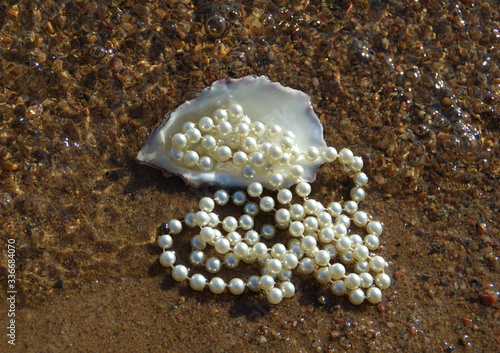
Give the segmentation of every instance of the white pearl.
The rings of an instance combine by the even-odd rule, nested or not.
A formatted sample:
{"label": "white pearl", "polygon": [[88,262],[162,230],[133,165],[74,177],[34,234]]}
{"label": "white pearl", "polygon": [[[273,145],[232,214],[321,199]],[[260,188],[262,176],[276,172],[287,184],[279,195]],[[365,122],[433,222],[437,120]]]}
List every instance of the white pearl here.
{"label": "white pearl", "polygon": [[231,157],[232,153],[231,149],[227,146],[221,146],[217,148],[215,156],[217,160],[223,162],[229,160]]}
{"label": "white pearl", "polygon": [[228,253],[226,255],[225,253],[224,262],[225,266],[229,269],[234,269],[238,267],[240,260],[235,258],[233,253]]}
{"label": "white pearl", "polygon": [[190,121],[188,122],[187,122],[183,125],[182,130],[184,132],[186,132],[190,130],[191,129],[196,127],[196,124]]}
{"label": "white pearl", "polygon": [[275,219],[277,223],[283,224],[287,224],[289,223],[291,219],[290,212],[286,209],[282,209],[284,208],[280,209],[275,213]]}
{"label": "white pearl", "polygon": [[256,244],[260,239],[260,235],[254,230],[248,230],[250,231],[246,232],[244,240],[250,246],[252,246]]}
{"label": "white pearl", "polygon": [[183,158],[184,156],[184,152],[175,150],[171,150],[169,155],[171,156],[169,157],[175,161],[176,161],[180,162]]}
{"label": "white pearl", "polygon": [[291,282],[287,281],[280,283],[279,287],[281,290],[285,298],[291,298],[294,296],[295,292],[295,287]]}
{"label": "white pearl", "polygon": [[223,206],[227,204],[229,200],[229,195],[225,190],[219,189],[221,190],[216,191],[214,195],[214,200],[219,206]]}
{"label": "white pearl", "polygon": [[199,159],[198,166],[201,171],[207,172],[213,169],[213,162],[211,158],[207,156],[203,156]]}
{"label": "white pearl", "polygon": [[355,213],[358,209],[358,205],[357,202],[353,201],[346,201],[343,206],[346,213],[351,214]]}
{"label": "white pearl", "polygon": [[357,156],[353,157],[353,160],[348,166],[350,169],[356,172],[358,172],[362,169],[363,165],[363,161],[361,157]]}
{"label": "white pearl", "polygon": [[336,263],[329,267],[330,276],[334,279],[340,279],[344,277],[345,273],[345,268],[342,264],[338,263]]}
{"label": "white pearl", "polygon": [[219,272],[222,266],[220,259],[215,257],[209,257],[206,262],[205,265],[206,270],[211,273],[215,273]]}
{"label": "white pearl", "polygon": [[188,141],[185,135],[185,134],[180,133],[176,133],[172,138],[172,146],[180,150],[180,149],[184,149],[187,145]]}
{"label": "white pearl", "polygon": [[166,251],[162,253],[160,257],[160,264],[165,267],[170,267],[174,265],[176,260],[176,258],[175,254],[171,251]]}
{"label": "white pearl", "polygon": [[322,212],[317,216],[318,223],[321,229],[328,227],[330,227],[332,223],[332,218],[330,214],[326,212]]}
{"label": "white pearl", "polygon": [[361,262],[357,262],[354,266],[354,271],[359,274],[368,272],[370,269],[367,261],[363,261]]}
{"label": "white pearl", "polygon": [[337,160],[337,151],[335,148],[331,147],[327,147],[323,152],[322,155],[325,161],[328,162],[333,162],[336,158]]}
{"label": "white pearl", "polygon": [[247,202],[244,206],[243,210],[245,214],[247,214],[253,217],[255,217],[258,213],[259,211],[258,204],[254,202]]}
{"label": "white pearl", "polygon": [[271,249],[270,253],[272,257],[279,260],[283,260],[287,252],[287,251],[286,247],[283,244],[279,243],[275,243]]}
{"label": "white pearl", "polygon": [[206,116],[201,118],[198,124],[199,129],[203,132],[209,132],[213,129],[214,125],[214,123],[212,119],[210,117]]}
{"label": "white pearl", "polygon": [[161,235],[158,239],[157,243],[159,247],[165,250],[171,248],[173,244],[173,240],[171,236],[167,234]]}
{"label": "white pearl", "polygon": [[346,293],[346,289],[343,281],[339,280],[332,282],[331,289],[332,293],[337,296],[342,296]]}
{"label": "white pearl", "polygon": [[311,258],[314,258],[320,250],[319,249],[316,245],[315,247],[310,250],[309,249],[306,253],[306,257],[307,256]]}
{"label": "white pearl", "polygon": [[362,237],[357,234],[352,234],[348,236],[351,239],[353,248],[355,248],[362,245],[363,243]]}
{"label": "white pearl", "polygon": [[213,228],[209,227],[205,227],[201,229],[199,236],[200,240],[206,243],[207,243],[213,240],[215,236],[215,232]]}
{"label": "white pearl", "polygon": [[259,152],[251,152],[249,156],[249,161],[252,166],[256,168],[260,168],[263,167],[266,161],[264,156],[263,153]]}
{"label": "white pearl", "polygon": [[194,250],[190,253],[189,258],[189,260],[192,265],[195,266],[202,266],[205,260],[205,253],[199,250]]}
{"label": "white pearl", "polygon": [[248,255],[250,250],[248,246],[245,242],[240,242],[234,247],[233,252],[235,258],[240,259],[246,258]]}
{"label": "white pearl", "polygon": [[278,288],[273,288],[266,292],[267,301],[268,300],[270,304],[277,304],[281,302],[283,298],[283,292]]}
{"label": "white pearl", "polygon": [[223,279],[219,277],[215,277],[211,279],[209,283],[209,288],[212,293],[217,294],[221,294],[224,290],[226,286],[226,285]]}
{"label": "white pearl", "polygon": [[219,123],[228,119],[228,114],[226,110],[224,109],[217,109],[214,113],[213,117],[216,123]]}
{"label": "white pearl", "polygon": [[295,162],[296,161],[302,156],[301,152],[298,146],[296,145],[294,145],[289,153],[290,153],[291,161]]}
{"label": "white pearl", "polygon": [[362,273],[359,275],[360,279],[360,286],[364,288],[368,288],[372,286],[374,281],[374,280],[371,274],[364,272],[366,273]]}
{"label": "white pearl", "polygon": [[235,128],[234,131],[236,136],[237,136],[240,138],[244,138],[248,136],[250,129],[248,125],[248,124],[240,122]]}
{"label": "white pearl", "polygon": [[386,289],[390,286],[391,282],[391,281],[390,277],[386,274],[385,273],[381,273],[376,276],[375,281],[376,285],[381,289]]}
{"label": "white pearl", "polygon": [[291,150],[293,148],[294,144],[294,139],[291,139],[293,138],[287,136],[283,136],[280,140],[280,145],[283,151],[287,152]]}
{"label": "white pearl", "polygon": [[242,167],[243,166],[247,163],[248,159],[248,157],[246,153],[242,151],[237,151],[233,156],[233,164],[238,167]]}
{"label": "white pearl", "polygon": [[260,277],[255,275],[251,275],[247,280],[247,284],[250,291],[254,292],[258,292],[260,291],[259,284]]}
{"label": "white pearl", "polygon": [[243,141],[243,142],[241,145],[242,150],[247,153],[250,153],[256,150],[257,146],[257,142],[255,138],[250,136],[247,136]]}
{"label": "white pearl", "polygon": [[236,230],[238,226],[238,222],[235,217],[230,216],[226,216],[222,222],[222,226],[225,231],[228,232],[228,233]]}
{"label": "white pearl", "polygon": [[346,215],[342,214],[338,216],[337,216],[335,220],[335,222],[339,224],[343,224],[346,228],[349,228],[350,224],[350,218]]}
{"label": "white pearl", "polygon": [[324,250],[320,250],[316,255],[314,259],[315,263],[319,266],[326,266],[329,264],[330,260],[330,254],[328,251]]}
{"label": "white pearl", "polygon": [[323,250],[328,251],[328,252],[330,255],[330,259],[334,259],[336,257],[337,253],[337,252],[334,245],[332,244],[326,244],[323,248]]}
{"label": "white pearl", "polygon": [[242,169],[241,175],[246,179],[252,179],[255,177],[256,173],[256,171],[249,165],[245,165]]}
{"label": "white pearl", "polygon": [[269,196],[265,196],[260,200],[259,205],[260,209],[265,212],[269,212],[274,209],[275,203],[273,198]]}
{"label": "white pearl", "polygon": [[267,268],[269,275],[274,276],[275,276],[281,272],[283,268],[282,265],[281,261],[277,259],[271,259],[267,264]]}
{"label": "white pearl", "polygon": [[199,274],[194,274],[190,279],[190,285],[193,290],[199,291],[203,290],[206,284],[206,279],[203,275]]}
{"label": "white pearl", "polygon": [[289,227],[289,232],[292,236],[297,237],[299,237],[303,235],[305,228],[302,222],[298,221],[294,221]]}
{"label": "white pearl", "polygon": [[214,207],[215,207],[215,203],[213,199],[209,197],[203,197],[199,202],[199,206],[202,211],[209,212],[213,211]]}
{"label": "white pearl", "polygon": [[331,228],[323,228],[319,234],[319,241],[323,243],[331,243],[333,240],[335,235],[333,229]]}
{"label": "white pearl", "polygon": [[336,217],[340,215],[342,212],[342,207],[340,203],[336,202],[331,202],[327,207],[327,211],[332,217]]}
{"label": "white pearl", "polygon": [[349,293],[349,300],[352,304],[357,305],[361,305],[365,298],[365,296],[364,292],[360,289],[357,289]]}
{"label": "white pearl", "polygon": [[290,214],[293,220],[301,220],[304,218],[305,212],[303,206],[299,204],[294,204],[292,205],[291,205],[289,210],[290,212]]}
{"label": "white pearl", "polygon": [[349,237],[345,236],[339,238],[336,244],[336,246],[337,250],[341,253],[345,253],[349,252],[351,248],[352,242]]}
{"label": "white pearl", "polygon": [[309,216],[311,217],[307,217],[303,222],[305,229],[305,230],[307,233],[311,233],[317,231],[318,229],[318,222],[316,217],[315,217]]}
{"label": "white pearl", "polygon": [[263,237],[267,239],[271,239],[275,236],[276,232],[275,228],[273,225],[269,224],[264,224],[261,228],[261,234]]}
{"label": "white pearl", "polygon": [[220,136],[224,137],[229,135],[232,131],[232,124],[227,121],[222,121],[217,125],[216,130],[217,135]]}
{"label": "white pearl", "polygon": [[358,202],[365,200],[366,194],[364,190],[364,189],[357,187],[353,187],[350,191],[350,195],[353,201]]}
{"label": "white pearl", "polygon": [[335,238],[339,239],[343,237],[347,234],[347,227],[343,224],[337,223],[333,226],[333,230]]}
{"label": "white pearl", "polygon": [[341,163],[345,165],[352,163],[353,159],[354,156],[352,151],[346,148],[343,148],[338,154],[338,158]]}
{"label": "white pearl", "polygon": [[284,258],[283,261],[283,266],[285,269],[292,270],[296,268],[298,264],[298,260],[297,256],[293,253],[287,253]]}
{"label": "white pearl", "polygon": [[199,156],[197,152],[190,150],[189,150],[185,152],[183,159],[183,161],[186,165],[191,167],[197,165],[199,160]]}
{"label": "white pearl", "polygon": [[309,199],[304,202],[304,209],[307,215],[314,215],[316,214],[318,209],[317,203],[318,202],[312,199]]}
{"label": "white pearl", "polygon": [[233,194],[232,199],[233,203],[237,206],[243,206],[246,202],[247,198],[245,192],[241,190],[238,190],[240,191],[237,191]]}
{"label": "white pearl", "polygon": [[293,196],[290,190],[286,189],[280,189],[277,195],[277,199],[280,204],[289,204],[291,201]]}
{"label": "white pearl", "polygon": [[281,158],[283,154],[282,148],[276,145],[273,145],[269,148],[268,153],[272,160],[277,160]]}
{"label": "white pearl", "polygon": [[379,256],[374,256],[376,257],[371,258],[369,262],[369,265],[371,269],[375,272],[380,272],[384,270],[386,263],[383,257]]}
{"label": "white pearl", "polygon": [[355,175],[353,178],[354,183],[359,187],[362,187],[368,184],[368,178],[365,173],[360,172],[360,173],[355,174]]}
{"label": "white pearl", "polygon": [[379,236],[382,234],[383,228],[381,223],[377,221],[371,221],[367,224],[366,229],[367,231],[376,235]]}
{"label": "white pearl", "polygon": [[313,236],[309,235],[302,238],[301,242],[301,246],[302,250],[307,251],[314,249],[315,246],[316,248],[317,243],[316,239]]}
{"label": "white pearl", "polygon": [[275,124],[271,124],[267,129],[267,135],[272,139],[278,138],[280,134],[282,129],[279,125]]}
{"label": "white pearl", "polygon": [[369,254],[369,249],[365,246],[361,245],[356,247],[353,253],[354,258],[358,261],[364,261],[368,258]]}
{"label": "white pearl", "polygon": [[254,136],[259,137],[263,136],[266,131],[266,129],[265,125],[261,122],[257,121],[250,124],[250,128]]}
{"label": "white pearl", "polygon": [[191,244],[192,249],[198,250],[202,250],[206,248],[206,242],[202,241],[197,234],[196,236],[192,237],[190,242]]}
{"label": "white pearl", "polygon": [[240,228],[242,228],[244,230],[250,230],[254,225],[254,221],[252,217],[248,215],[241,215],[238,221]]}
{"label": "white pearl", "polygon": [[235,295],[241,295],[244,291],[246,286],[244,282],[244,281],[239,278],[234,278],[232,279],[231,279],[228,285],[230,292]]}
{"label": "white pearl", "polygon": [[269,178],[269,182],[270,186],[274,189],[278,189],[283,183],[284,180],[282,175],[279,173],[273,173]]}
{"label": "white pearl", "polygon": [[[296,256],[298,260],[301,260],[304,256],[304,251],[301,249],[300,244],[300,240],[298,244],[299,245],[295,245],[289,248],[291,253],[292,253]],[[299,239],[294,239],[297,240]]]}
{"label": "white pearl", "polygon": [[369,302],[373,304],[377,304],[381,302],[382,300],[382,293],[380,289],[376,287],[371,287],[370,289],[369,287],[366,293],[366,298]]}
{"label": "white pearl", "polygon": [[210,218],[207,212],[201,211],[199,211],[195,213],[194,218],[194,223],[200,227],[206,226],[210,221]]}
{"label": "white pearl", "polygon": [[180,221],[178,220],[174,219],[169,222],[169,228],[172,234],[179,234],[182,230],[182,225]]}
{"label": "white pearl", "polygon": [[274,287],[274,280],[272,276],[266,275],[264,275],[260,277],[259,282],[259,288],[264,291],[267,291]]}
{"label": "white pearl", "polygon": [[346,287],[351,290],[353,290],[359,287],[360,283],[360,276],[354,273],[350,273],[344,278],[344,282]]}
{"label": "white pearl", "polygon": [[195,214],[191,212],[192,213],[189,213],[185,216],[184,221],[188,227],[192,228],[196,227],[196,223],[194,221]]}
{"label": "white pearl", "polygon": [[215,149],[217,146],[217,142],[213,136],[209,135],[204,135],[201,141],[201,146],[204,150],[209,152],[215,150]]}
{"label": "white pearl", "polygon": [[196,128],[191,128],[186,132],[186,136],[187,140],[190,144],[194,144],[200,141],[202,135],[201,134],[200,130],[199,130]]}
{"label": "white pearl", "polygon": [[264,243],[260,242],[258,242],[252,247],[252,251],[256,258],[261,259],[259,258],[264,258],[267,254],[268,249],[266,245]]}
{"label": "white pearl", "polygon": [[374,250],[378,249],[378,248],[380,244],[379,239],[376,235],[372,234],[369,234],[364,238],[364,242],[368,249],[373,251]]}
{"label": "white pearl", "polygon": [[352,218],[354,224],[359,227],[363,227],[367,224],[368,220],[368,216],[365,212],[361,211],[356,211],[358,212],[355,212]]}
{"label": "white pearl", "polygon": [[328,283],[331,281],[331,277],[330,277],[328,272],[328,268],[324,267],[323,267],[315,271],[314,275],[316,279],[319,283],[324,283],[322,284]]}
{"label": "white pearl", "polygon": [[217,240],[214,247],[216,252],[220,254],[226,254],[230,249],[230,243],[226,238],[222,238]]}
{"label": "white pearl", "polygon": [[240,120],[241,123],[245,123],[245,124],[249,125],[253,122],[252,121],[248,116],[244,115]]}
{"label": "white pearl", "polygon": [[185,280],[188,276],[188,272],[187,268],[183,265],[176,265],[172,270],[171,274],[173,279],[176,281],[180,282]]}
{"label": "white pearl", "polygon": [[305,157],[308,161],[313,162],[319,157],[320,153],[317,147],[313,146],[309,146],[305,149],[304,154]]}
{"label": "white pearl", "polygon": [[305,173],[305,172],[304,168],[300,165],[295,165],[291,167],[290,172],[290,176],[294,179],[298,180],[302,178]]}
{"label": "white pearl", "polygon": [[268,151],[273,145],[269,142],[265,142],[261,144],[260,149],[259,151],[265,155],[269,154],[268,153]]}
{"label": "white pearl", "polygon": [[261,183],[257,182],[252,182],[248,185],[247,190],[247,192],[250,196],[255,197],[260,197],[263,191],[263,187]]}
{"label": "white pearl", "polygon": [[[309,183],[305,182],[300,182],[296,187],[296,193],[301,197],[308,197],[311,192],[311,187]],[[309,201],[313,201],[311,200],[306,200]]]}
{"label": "white pearl", "polygon": [[299,263],[298,267],[298,271],[303,274],[309,274],[313,273],[314,269],[314,263],[312,259],[310,258],[303,258]]}
{"label": "white pearl", "polygon": [[240,119],[243,115],[243,109],[241,105],[237,104],[232,104],[227,110],[227,112],[230,118],[233,119]]}
{"label": "white pearl", "polygon": [[340,259],[343,264],[348,265],[352,264],[354,262],[354,258],[351,252],[347,252],[347,253],[340,254]]}

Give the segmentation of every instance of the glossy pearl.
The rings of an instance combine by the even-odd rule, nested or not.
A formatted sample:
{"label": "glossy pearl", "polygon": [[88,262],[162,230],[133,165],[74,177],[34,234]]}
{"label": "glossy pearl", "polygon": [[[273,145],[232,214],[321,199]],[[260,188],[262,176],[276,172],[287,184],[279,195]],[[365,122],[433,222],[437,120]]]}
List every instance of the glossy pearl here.
{"label": "glossy pearl", "polygon": [[215,277],[211,279],[209,283],[209,288],[212,293],[217,294],[221,294],[224,290],[226,286],[226,285],[223,279],[219,277]]}
{"label": "glossy pearl", "polygon": [[170,267],[174,265],[176,260],[176,258],[175,254],[171,251],[164,251],[160,257],[160,264],[165,267]]}
{"label": "glossy pearl", "polygon": [[228,285],[228,287],[231,293],[235,295],[241,295],[244,291],[246,286],[242,279],[236,278],[232,278],[234,279],[231,279]]}
{"label": "glossy pearl", "polygon": [[206,279],[203,275],[199,274],[194,274],[190,279],[190,285],[193,290],[199,291],[203,290],[206,284]]}
{"label": "glossy pearl", "polygon": [[179,282],[183,281],[187,278],[188,274],[188,272],[187,268],[183,265],[177,265],[172,269],[172,273],[171,274],[174,280]]}

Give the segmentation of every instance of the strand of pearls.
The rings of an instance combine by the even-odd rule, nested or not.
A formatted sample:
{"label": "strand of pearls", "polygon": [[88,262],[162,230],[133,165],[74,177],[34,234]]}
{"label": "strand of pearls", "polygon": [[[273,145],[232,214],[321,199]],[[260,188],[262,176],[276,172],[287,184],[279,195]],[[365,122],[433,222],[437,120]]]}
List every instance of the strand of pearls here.
{"label": "strand of pearls", "polygon": [[[230,195],[224,190],[218,190],[212,198],[204,196],[199,203],[199,211],[187,214],[183,221],[170,220],[168,233],[159,237],[158,244],[163,250],[160,261],[163,266],[170,267],[172,277],[179,282],[187,280],[194,290],[200,291],[207,287],[215,295],[227,290],[236,295],[242,294],[246,288],[254,292],[264,291],[270,303],[276,304],[295,295],[295,288],[291,281],[294,270],[304,275],[312,275],[318,282],[329,285],[333,294],[340,296],[347,295],[351,303],[360,305],[365,299],[374,304],[381,302],[383,289],[390,287],[390,277],[385,273],[386,261],[372,252],[379,248],[382,225],[365,212],[358,210],[358,203],[364,199],[368,178],[361,170],[364,161],[345,148],[338,153],[332,146],[320,151],[313,145],[300,152],[294,142],[294,134],[274,124],[268,127],[259,122],[253,123],[243,113],[240,105],[235,104],[227,109],[217,109],[212,118],[204,117],[197,124],[187,123],[183,126],[183,132],[173,135],[170,157],[184,164],[201,170],[214,168],[213,158],[220,162],[232,160],[233,165],[241,168],[241,173],[249,182],[246,192],[241,190]],[[292,163],[302,157],[311,162],[321,158],[327,162],[339,161],[345,172],[353,174],[354,187],[350,190],[351,201],[332,202],[325,207],[319,202],[309,197],[311,192],[310,184],[302,180],[303,172],[301,165]],[[202,273],[194,273],[184,265],[177,263],[176,253],[172,249],[173,237],[181,233],[184,227],[200,229],[191,240],[191,250],[189,261],[193,267],[204,267],[208,273],[217,274],[223,267],[234,270],[242,262],[259,265],[261,273],[245,279],[234,278],[227,282],[216,276],[209,280]],[[214,208],[226,206],[230,201],[237,206],[242,206],[243,213],[238,219],[229,215],[221,221]],[[264,243],[273,238],[279,229],[285,230],[289,238],[286,244],[278,242],[270,247]],[[285,170],[290,178],[297,182],[293,191],[283,187],[283,174],[274,169]],[[259,212],[274,217],[274,224],[267,223],[259,226],[255,221]],[[252,180],[258,172],[267,174],[266,184]],[[264,196],[265,188],[275,190],[275,196]],[[352,223],[362,235],[349,230]],[[355,270],[348,274],[346,266]],[[265,134],[267,140],[257,140]],[[209,245],[213,249],[211,253],[206,251]],[[206,152],[201,157],[197,150]]]}
{"label": "strand of pearls", "polygon": [[[189,121],[182,126],[182,131],[173,135],[171,139],[171,149],[169,153],[169,158],[181,167],[195,171],[206,172],[223,170],[232,172],[240,176],[247,184],[251,181],[260,181],[266,189],[277,190],[289,180],[296,184],[303,179],[305,173],[304,166],[326,162],[331,162],[337,158],[337,152],[332,146],[321,151],[315,146],[311,145],[301,151],[296,142],[296,135],[291,131],[285,130],[277,124],[266,126],[263,122],[251,120],[248,116],[244,115],[242,107],[237,104],[233,104],[227,109],[216,109],[212,117],[204,116],[196,123]],[[348,150],[343,150],[339,157],[349,162],[344,164],[351,170],[358,171],[364,166],[361,158],[353,156]]]}

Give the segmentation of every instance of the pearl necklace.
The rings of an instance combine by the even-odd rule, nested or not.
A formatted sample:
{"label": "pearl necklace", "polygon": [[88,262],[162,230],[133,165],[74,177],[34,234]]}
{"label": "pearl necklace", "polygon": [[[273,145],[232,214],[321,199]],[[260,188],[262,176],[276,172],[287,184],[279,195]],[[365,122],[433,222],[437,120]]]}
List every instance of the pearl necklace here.
{"label": "pearl necklace", "polygon": [[[263,291],[271,304],[277,304],[284,298],[291,298],[295,293],[295,287],[291,281],[293,269],[304,275],[313,275],[319,283],[330,285],[333,294],[339,296],[347,295],[351,303],[360,305],[365,299],[374,304],[382,300],[382,290],[390,287],[390,278],[384,271],[387,262],[381,257],[370,253],[378,249],[382,226],[380,222],[372,220],[366,212],[358,210],[358,203],[365,198],[364,188],[369,180],[362,171],[363,160],[344,147],[338,154],[334,147],[326,147],[322,152],[316,146],[309,146],[301,152],[295,142],[295,135],[276,124],[266,125],[261,122],[252,122],[250,118],[244,115],[242,107],[235,103],[226,109],[217,109],[211,117],[202,117],[197,124],[190,122],[183,124],[182,131],[172,136],[170,158],[184,167],[207,172],[219,168],[236,168],[248,182],[246,189],[237,191],[231,195],[222,189],[215,192],[213,198],[205,197],[199,201],[199,211],[187,214],[183,221],[174,219],[169,222],[168,233],[159,237],[158,244],[163,250],[160,260],[161,265],[171,268],[171,276],[178,282],[188,280],[192,290],[201,291],[206,287],[214,294],[221,294],[227,289],[236,296],[242,294],[246,288],[253,292]],[[325,207],[319,202],[309,197],[311,190],[310,184],[303,180],[304,170],[299,161],[317,162],[320,158],[327,162],[339,161],[344,171],[351,174],[355,185],[350,191],[351,200],[342,203],[332,202]],[[217,274],[223,265],[229,269],[236,269],[241,262],[260,265],[260,275],[252,275],[246,281],[235,277],[227,283],[218,276],[209,280],[199,273],[191,274],[186,266],[177,263],[176,252],[171,250],[174,236],[182,232],[184,225],[190,228],[198,228],[199,232],[191,240],[189,260],[193,267],[204,266],[208,273]],[[234,205],[242,207],[243,213],[238,219],[228,215],[221,222],[214,208],[226,206],[231,200]],[[269,247],[261,239],[274,239],[277,229],[285,230],[290,238],[286,245],[279,242]],[[258,233],[255,219],[260,212],[273,216],[276,224],[263,224]],[[291,189],[281,187],[289,177],[295,184],[295,197]],[[351,223],[366,234],[362,236],[348,231]],[[263,196],[264,189],[274,190],[273,196]],[[213,247],[212,256],[204,252],[208,246]],[[346,266],[353,269],[353,273],[347,273]]]}

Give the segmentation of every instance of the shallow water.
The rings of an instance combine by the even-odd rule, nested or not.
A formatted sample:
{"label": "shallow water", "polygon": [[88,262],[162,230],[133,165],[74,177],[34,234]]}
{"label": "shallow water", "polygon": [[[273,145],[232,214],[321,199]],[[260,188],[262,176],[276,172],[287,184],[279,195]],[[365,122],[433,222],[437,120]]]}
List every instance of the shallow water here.
{"label": "shallow water", "polygon": [[[499,237],[499,175],[500,15],[495,1],[473,2],[390,1],[384,2],[255,1],[250,8],[239,3],[185,1],[156,2],[82,1],[11,2],[1,5],[0,18],[0,215],[2,243],[1,277],[8,277],[8,240],[15,239],[16,281],[16,347],[9,344],[5,334],[0,342],[3,351],[117,350],[224,351],[410,351],[448,350],[493,351],[498,347]],[[172,280],[169,271],[159,266],[156,239],[162,224],[194,209],[200,197],[214,190],[189,188],[178,178],[165,179],[160,172],[138,164],[134,158],[152,130],[168,112],[219,78],[259,74],[309,94],[317,114],[323,122],[327,145],[350,148],[364,159],[371,186],[362,207],[384,223],[383,248],[378,252],[388,260],[392,283],[380,305],[352,306],[347,299],[334,297],[327,288],[306,280],[297,280],[297,296],[271,307],[261,295],[247,293],[240,297],[196,293]],[[331,167],[321,167],[312,192],[325,204],[342,182]],[[1,323],[8,323],[8,305],[0,306]],[[179,246],[189,251],[188,239],[178,239]]]}

